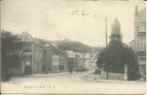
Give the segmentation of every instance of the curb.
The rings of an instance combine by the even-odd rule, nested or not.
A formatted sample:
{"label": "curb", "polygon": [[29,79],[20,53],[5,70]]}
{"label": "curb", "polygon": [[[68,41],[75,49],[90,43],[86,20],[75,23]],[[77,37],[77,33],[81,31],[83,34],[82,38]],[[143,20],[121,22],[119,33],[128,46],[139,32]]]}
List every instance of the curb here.
{"label": "curb", "polygon": [[28,75],[24,75],[24,77],[45,77],[56,76],[60,76],[58,75],[62,76],[60,75],[70,74],[67,72],[63,73],[54,73],[42,74],[38,74]]}

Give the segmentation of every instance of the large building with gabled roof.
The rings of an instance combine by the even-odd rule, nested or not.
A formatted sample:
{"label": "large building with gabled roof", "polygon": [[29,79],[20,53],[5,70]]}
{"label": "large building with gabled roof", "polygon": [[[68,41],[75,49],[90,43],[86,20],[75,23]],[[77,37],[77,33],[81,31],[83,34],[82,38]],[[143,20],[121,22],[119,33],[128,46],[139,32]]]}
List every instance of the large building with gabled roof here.
{"label": "large building with gabled roof", "polygon": [[138,59],[139,65],[139,71],[142,78],[146,77],[145,76],[146,66],[146,10],[145,8],[140,10],[139,9],[137,5],[135,8],[135,16],[134,20],[135,18],[134,25],[134,40],[130,42],[130,45],[136,53]]}

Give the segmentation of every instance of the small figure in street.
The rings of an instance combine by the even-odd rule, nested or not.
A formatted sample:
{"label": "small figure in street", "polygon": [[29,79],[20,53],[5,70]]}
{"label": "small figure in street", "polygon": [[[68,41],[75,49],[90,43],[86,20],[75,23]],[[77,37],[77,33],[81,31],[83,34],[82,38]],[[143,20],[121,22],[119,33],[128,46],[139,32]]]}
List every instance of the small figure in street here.
{"label": "small figure in street", "polygon": [[73,72],[73,65],[70,65],[69,68],[69,73],[72,74]]}
{"label": "small figure in street", "polygon": [[71,74],[73,73],[73,69],[72,67],[69,71],[70,75]]}
{"label": "small figure in street", "polygon": [[72,74],[74,66],[74,59],[73,58],[69,58],[68,61],[68,69],[70,73],[71,74]]}

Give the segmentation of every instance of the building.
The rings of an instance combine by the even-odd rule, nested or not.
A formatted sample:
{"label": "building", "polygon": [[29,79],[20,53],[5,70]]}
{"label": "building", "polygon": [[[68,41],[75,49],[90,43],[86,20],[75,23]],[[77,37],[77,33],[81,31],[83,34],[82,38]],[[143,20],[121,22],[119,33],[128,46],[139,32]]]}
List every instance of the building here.
{"label": "building", "polygon": [[44,51],[44,43],[42,39],[34,38],[33,45],[34,43],[34,47],[33,52],[34,52],[32,57],[33,61],[33,73],[38,74],[38,73],[42,73],[43,63],[44,55],[43,57]]}
{"label": "building", "polygon": [[67,72],[68,70],[68,62],[67,55],[63,53],[61,55],[60,53],[59,60],[60,63],[59,64],[59,72]]}
{"label": "building", "polygon": [[[22,32],[22,33],[17,35],[17,36],[20,40],[22,44],[22,46],[20,50],[17,52],[20,54],[21,58],[20,63],[19,62],[20,67],[16,69],[17,71],[18,72],[22,74],[20,75],[26,75],[39,74],[44,73],[42,74],[55,73],[71,71],[82,71],[89,67],[90,59],[89,53],[84,54],[84,53],[77,52],[71,51],[64,51],[58,48],[57,44],[53,42],[41,39],[35,38],[29,33],[27,32]],[[7,36],[3,34],[3,37]]]}
{"label": "building", "polygon": [[91,62],[91,57],[92,57],[91,53],[85,53],[84,56],[84,70],[86,70],[90,69],[92,63]]}
{"label": "building", "polygon": [[65,52],[60,49],[59,49],[57,45],[53,43],[51,43],[52,49],[52,53],[53,51],[52,56],[52,72],[58,73],[59,72],[67,72],[68,70],[68,61],[66,52]]}
{"label": "building", "polygon": [[69,67],[67,67],[68,65],[66,53],[57,48],[55,45],[50,42],[46,42],[44,45],[44,52],[43,56],[44,54],[43,65],[43,73],[47,73],[45,74],[50,73],[54,73],[65,72],[69,69],[66,69]]}
{"label": "building", "polygon": [[91,63],[91,54],[89,53],[83,53],[71,51],[65,51],[67,52],[68,62],[68,68],[70,72],[70,70],[73,71],[71,70],[76,71],[84,71],[90,69]]}
{"label": "building", "polygon": [[44,51],[44,43],[42,39],[34,38],[30,33],[26,32],[23,32],[19,35],[18,35],[21,40],[23,44],[22,45],[22,56],[23,58],[21,63],[23,68],[22,71],[23,71],[25,75],[36,74],[42,73],[43,63],[44,55],[43,57]]}
{"label": "building", "polygon": [[145,77],[146,65],[146,12],[145,8],[140,10],[139,11],[138,6],[136,6],[135,9],[135,15],[134,30],[134,40],[130,42],[130,45],[135,51],[136,52],[139,64],[139,71],[142,78]]}
{"label": "building", "polygon": [[23,67],[22,71],[27,75],[34,74],[38,74],[42,73],[46,74],[51,73],[56,73],[63,72],[67,71],[67,58],[65,52],[61,51],[56,45],[52,44],[52,42],[45,40],[32,37],[28,32],[23,32],[21,33],[23,34],[19,35],[23,43],[23,47],[22,49],[23,53],[22,67]]}
{"label": "building", "polygon": [[[16,38],[14,39],[19,39],[19,43],[17,42],[18,45],[21,44],[21,47],[17,48],[19,46],[15,47],[15,51],[13,50],[14,53],[13,52],[13,56],[10,57],[13,58],[13,60],[19,67],[13,69],[15,70],[13,70],[16,75],[25,75],[23,74],[29,75],[35,73],[41,73],[41,66],[40,66],[42,63],[42,48],[39,40],[37,39],[35,39],[36,41],[34,42],[34,38],[27,32],[21,32],[23,33],[13,36]],[[19,55],[21,58],[19,60],[15,59],[14,60],[15,56],[14,55],[16,51],[18,56]],[[16,67],[15,65],[14,67]]]}
{"label": "building", "polygon": [[50,43],[45,43],[44,46],[43,61],[43,64],[42,73],[46,74],[50,72],[51,72],[51,68],[52,60],[51,55],[52,57],[52,50],[50,46]]}
{"label": "building", "polygon": [[76,71],[82,71],[84,68],[84,54],[82,53],[76,52],[75,56],[75,60],[74,69]]}
{"label": "building", "polygon": [[74,69],[75,63],[75,54],[77,54],[73,51],[66,51],[68,60],[68,70],[72,73]]}
{"label": "building", "polygon": [[24,74],[28,74],[26,75],[31,74],[33,73],[33,59],[32,61],[34,52],[33,49],[34,49],[33,38],[28,32],[23,32],[19,35],[18,35],[20,38],[23,44],[22,45],[22,56],[23,58],[21,63],[23,68],[22,71],[23,69]]}

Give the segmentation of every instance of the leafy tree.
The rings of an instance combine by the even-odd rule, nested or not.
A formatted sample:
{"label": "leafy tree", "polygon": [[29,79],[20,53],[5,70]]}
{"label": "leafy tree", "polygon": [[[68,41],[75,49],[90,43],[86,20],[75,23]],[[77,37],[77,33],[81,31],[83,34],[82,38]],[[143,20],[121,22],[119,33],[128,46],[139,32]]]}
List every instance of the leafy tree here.
{"label": "leafy tree", "polygon": [[66,50],[71,50],[72,51],[84,53],[85,52],[90,52],[92,48],[92,47],[89,46],[81,43],[80,42],[72,41],[68,41],[70,40],[66,41],[67,40],[58,42],[57,41],[58,47],[59,49]]}
{"label": "leafy tree", "polygon": [[136,56],[133,50],[126,45],[122,43],[121,37],[120,26],[119,22],[116,20],[118,19],[116,19],[112,26],[112,29],[110,39],[109,45],[105,48],[99,53],[97,62],[96,63],[98,67],[102,68],[102,66],[104,66],[104,70],[109,72],[122,73],[124,72],[124,66],[127,65],[128,67],[128,78],[129,80],[133,79],[137,79],[138,77],[138,64]]}
{"label": "leafy tree", "polygon": [[12,74],[11,70],[14,68],[19,67],[20,65],[20,57],[19,52],[20,54],[19,50],[22,48],[22,44],[21,42],[17,37],[16,35],[12,35],[10,32],[4,31],[2,32],[1,33],[1,71],[2,81],[9,81]]}

